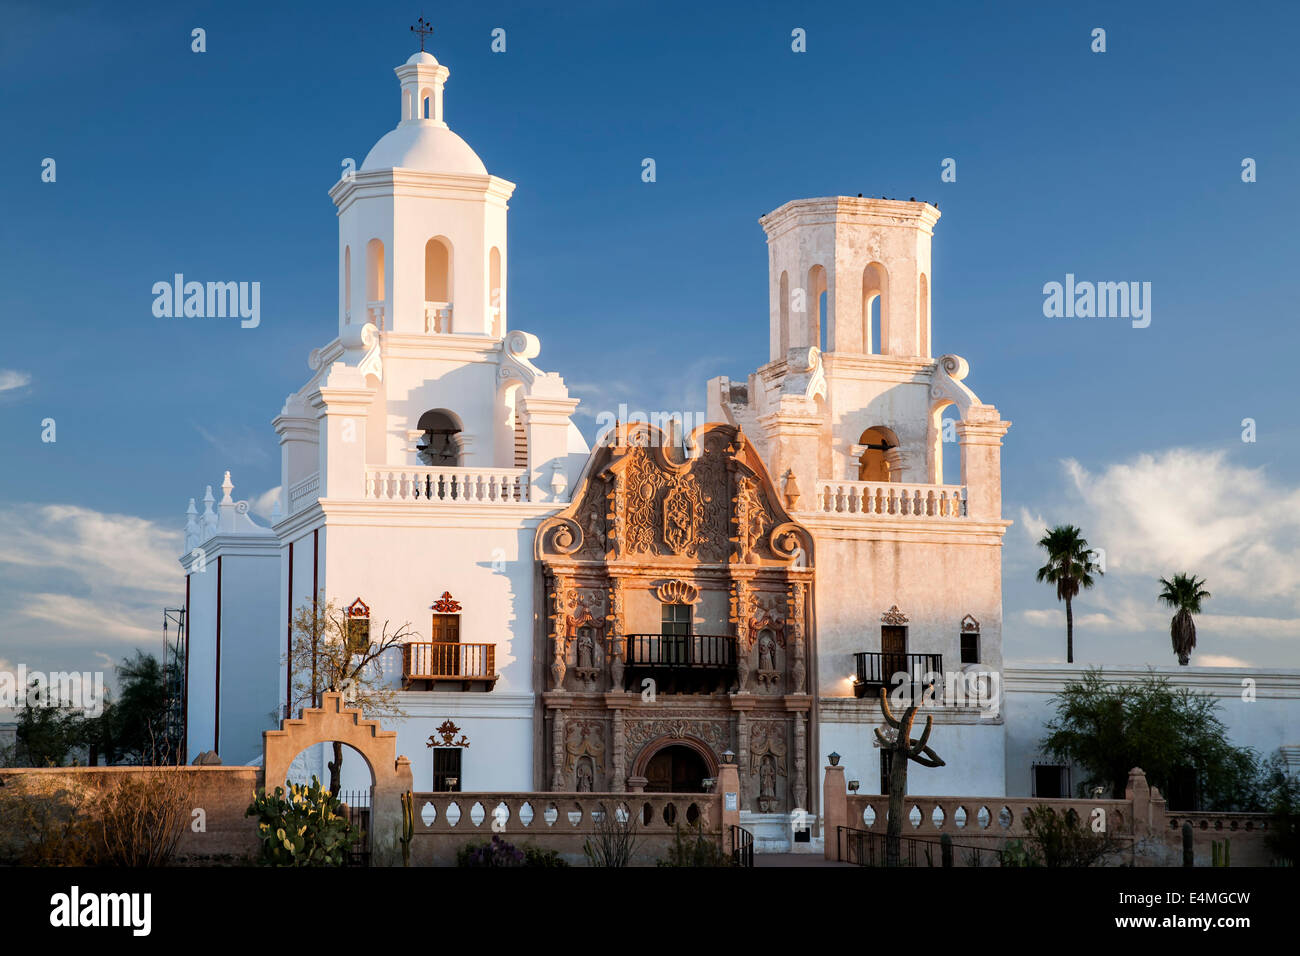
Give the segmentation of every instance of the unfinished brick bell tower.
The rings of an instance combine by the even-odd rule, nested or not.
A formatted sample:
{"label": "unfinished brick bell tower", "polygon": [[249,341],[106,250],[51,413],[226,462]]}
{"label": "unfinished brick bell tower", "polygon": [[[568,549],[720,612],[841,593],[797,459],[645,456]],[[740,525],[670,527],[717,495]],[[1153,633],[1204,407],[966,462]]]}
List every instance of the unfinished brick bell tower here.
{"label": "unfinished brick bell tower", "polygon": [[[871,790],[885,769],[865,729],[877,691],[895,673],[982,673],[1001,684],[1001,542],[1007,524],[1001,515],[1000,448],[1009,424],[964,383],[969,365],[956,354],[933,356],[931,239],[940,211],[926,202],[844,197],[792,200],[759,220],[767,236],[769,271],[769,361],[741,383],[715,377],[708,385],[708,417],[740,426],[760,450],[791,511],[814,534],[822,573],[853,585],[819,588],[817,597],[821,754],[836,750]],[[957,759],[916,782],[934,793],[1001,792],[1001,716],[984,708],[936,701],[936,731]]]}

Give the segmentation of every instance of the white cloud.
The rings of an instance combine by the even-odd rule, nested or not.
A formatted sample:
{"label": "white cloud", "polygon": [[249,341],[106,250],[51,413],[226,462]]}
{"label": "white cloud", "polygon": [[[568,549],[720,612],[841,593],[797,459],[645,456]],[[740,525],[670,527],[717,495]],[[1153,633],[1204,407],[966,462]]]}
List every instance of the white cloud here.
{"label": "white cloud", "polygon": [[1158,455],[1145,454],[1130,462],[1110,466],[1095,475],[1073,460],[1063,463],[1087,514],[1087,538],[1094,547],[1105,547],[1108,573],[1121,572],[1159,578],[1186,571],[1207,579],[1214,595],[1286,598],[1300,611],[1300,488],[1285,488],[1269,480],[1262,469],[1235,466],[1227,462],[1225,453],[1176,448]]}
{"label": "white cloud", "polygon": [[1283,485],[1261,469],[1233,464],[1225,452],[1175,448],[1090,470],[1073,459],[1062,462],[1067,481],[1057,502],[1037,502],[1018,511],[1022,533],[1008,538],[1007,566],[1018,571],[1008,583],[1008,619],[1020,622],[1009,653],[1015,655],[1054,639],[1064,643],[1064,608],[1048,585],[1030,582],[1044,556],[1035,544],[1049,525],[1067,522],[1079,526],[1092,547],[1105,550],[1106,574],[1074,600],[1076,652],[1081,644],[1112,662],[1135,662],[1135,655],[1171,656],[1168,633],[1172,610],[1157,602],[1161,579],[1183,571],[1202,577],[1212,595],[1197,618],[1198,645],[1217,652],[1199,659],[1270,661],[1270,666],[1294,665],[1300,637],[1300,487]]}
{"label": "white cloud", "polygon": [[183,533],[134,516],[99,512],[75,505],[23,505],[0,508],[0,619],[5,620],[0,656],[42,669],[88,669],[93,665],[108,668],[137,645],[151,651],[159,641],[159,618],[162,608],[183,602],[184,580],[176,558],[183,546]]}
{"label": "white cloud", "polygon": [[6,369],[0,369],[0,392],[22,388],[30,384],[32,378],[30,373]]}
{"label": "white cloud", "polygon": [[1203,655],[1194,652],[1191,660],[1192,666],[1223,667],[1247,667],[1252,666],[1250,662],[1237,657],[1225,655]]}
{"label": "white cloud", "polygon": [[250,500],[250,510],[253,514],[269,520],[276,501],[280,498],[281,486],[276,486]]}

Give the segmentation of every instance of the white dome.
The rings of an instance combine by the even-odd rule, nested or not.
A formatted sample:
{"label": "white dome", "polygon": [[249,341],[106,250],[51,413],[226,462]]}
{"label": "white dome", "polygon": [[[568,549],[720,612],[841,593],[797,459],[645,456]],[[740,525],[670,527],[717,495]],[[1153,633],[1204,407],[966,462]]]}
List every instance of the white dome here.
{"label": "white dome", "polygon": [[380,139],[367,155],[361,167],[362,171],[401,167],[436,173],[467,174],[486,174],[487,170],[480,158],[462,138],[444,126],[422,123],[398,126]]}

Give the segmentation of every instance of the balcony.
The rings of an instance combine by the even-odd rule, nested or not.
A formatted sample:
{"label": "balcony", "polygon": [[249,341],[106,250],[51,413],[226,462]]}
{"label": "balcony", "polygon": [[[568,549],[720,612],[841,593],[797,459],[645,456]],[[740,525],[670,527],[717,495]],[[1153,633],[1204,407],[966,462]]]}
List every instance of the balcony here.
{"label": "balcony", "polygon": [[837,481],[822,479],[815,484],[815,493],[805,509],[814,513],[897,519],[922,518],[956,519],[966,517],[966,487],[959,485],[937,485],[893,482]]}
{"label": "balcony", "polygon": [[526,468],[500,468],[421,466],[392,467],[366,466],[364,493],[366,500],[424,502],[469,505],[503,505],[528,501],[529,492],[528,472]]}
{"label": "balcony", "polygon": [[434,689],[438,683],[461,683],[464,690],[469,690],[474,682],[484,682],[490,691],[499,677],[495,669],[495,644],[447,642],[413,642],[403,645],[403,681],[408,687],[417,682],[424,682]]}
{"label": "balcony", "polygon": [[941,694],[944,680],[941,654],[908,654],[873,652],[854,653],[856,669],[854,684],[854,693],[857,698],[878,696],[881,687],[890,688],[897,686],[897,674],[906,675],[903,682],[922,686],[932,675],[939,685],[938,689]]}
{"label": "balcony", "polygon": [[735,637],[727,635],[686,635],[634,634],[625,636],[625,689],[642,690],[641,681],[648,677],[656,682],[656,692],[673,693],[709,693],[719,690],[725,691],[735,679],[737,654]]}

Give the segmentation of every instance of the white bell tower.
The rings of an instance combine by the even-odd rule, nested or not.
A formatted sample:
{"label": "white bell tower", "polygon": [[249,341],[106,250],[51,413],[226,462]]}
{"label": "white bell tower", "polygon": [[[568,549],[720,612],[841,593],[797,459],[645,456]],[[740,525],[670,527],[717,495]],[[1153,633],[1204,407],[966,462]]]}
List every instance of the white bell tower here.
{"label": "white bell tower", "polygon": [[330,193],[339,213],[339,328],[341,343],[350,350],[363,349],[362,330],[368,322],[382,335],[475,335],[500,340],[508,332],[505,288],[507,273],[507,209],[515,184],[489,174],[477,154],[446,124],[443,92],[450,70],[423,50],[395,69],[401,88],[400,118],[395,128],[379,139],[356,172],[346,172]]}

